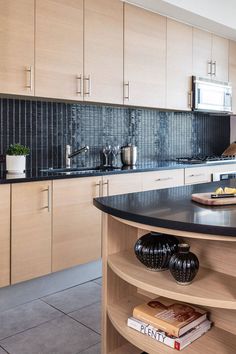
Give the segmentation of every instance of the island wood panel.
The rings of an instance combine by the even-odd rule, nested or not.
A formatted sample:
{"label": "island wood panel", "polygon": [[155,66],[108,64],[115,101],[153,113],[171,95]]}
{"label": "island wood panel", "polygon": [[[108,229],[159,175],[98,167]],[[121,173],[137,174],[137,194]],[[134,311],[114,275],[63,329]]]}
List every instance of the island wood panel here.
{"label": "island wood panel", "polygon": [[211,70],[212,50],[212,34],[208,32],[201,30],[197,28],[193,28],[193,74],[197,76],[206,77],[212,78],[211,77]]}
{"label": "island wood panel", "polygon": [[229,58],[229,40],[219,36],[213,35],[212,38],[212,52],[213,70],[214,72],[214,62],[216,62],[215,67],[215,74],[212,79],[228,82],[229,76],[229,62],[228,64]]}
{"label": "island wood panel", "polygon": [[119,104],[123,104],[123,3],[119,0],[85,0],[84,27],[84,99],[88,101],[112,103]]}
{"label": "island wood panel", "polygon": [[0,93],[10,94],[25,95],[30,96],[34,95],[34,0],[0,0],[0,83]]}
{"label": "island wood panel", "polygon": [[99,259],[101,256],[101,212],[93,206],[93,198],[99,197],[99,187],[100,177],[90,177],[88,178],[82,178],[66,180],[57,180],[53,181],[53,229],[52,252],[52,270],[57,271]]}
{"label": "island wood panel", "polygon": [[[132,329],[127,326],[127,319],[132,313],[133,307],[144,302],[144,300],[134,295],[133,295],[122,298],[121,301],[108,305],[108,310],[107,308],[109,318],[112,324],[116,329],[118,333],[124,337],[129,342],[135,346],[138,346],[142,350],[151,354],[155,354],[159,353],[164,354],[172,354],[176,353],[176,349],[173,349],[164,344],[154,340],[148,336],[142,334]],[[208,332],[184,349],[184,353],[189,354],[198,354],[202,352],[205,353],[207,348],[207,353],[212,354],[230,354],[235,352],[236,344],[236,336],[228,332],[213,326]],[[110,353],[108,351],[103,353]]]}
{"label": "island wood panel", "polygon": [[233,91],[232,94],[232,110],[235,115],[236,113],[236,42],[234,41],[230,41],[229,50],[229,81],[231,82]]}
{"label": "island wood panel", "polygon": [[44,181],[42,182],[34,182],[15,184],[12,185],[12,209],[11,232],[11,280],[12,284],[27,280],[47,274],[51,272],[51,182]]}
{"label": "island wood panel", "polygon": [[83,99],[82,91],[83,57],[83,0],[36,0],[36,22],[35,55],[35,95],[41,97],[81,100]]}
{"label": "island wood panel", "polygon": [[166,18],[155,13],[127,4],[125,4],[124,39],[124,104],[152,107],[166,107],[166,22]]}
{"label": "island wood panel", "polygon": [[168,109],[191,110],[191,104],[190,100],[191,94],[192,59],[192,27],[186,25],[168,18],[167,21],[167,97],[166,95],[167,102],[166,106]]}
{"label": "island wood panel", "polygon": [[10,185],[2,185],[0,188],[0,226],[1,224],[0,231],[0,287],[6,286],[10,284]]}

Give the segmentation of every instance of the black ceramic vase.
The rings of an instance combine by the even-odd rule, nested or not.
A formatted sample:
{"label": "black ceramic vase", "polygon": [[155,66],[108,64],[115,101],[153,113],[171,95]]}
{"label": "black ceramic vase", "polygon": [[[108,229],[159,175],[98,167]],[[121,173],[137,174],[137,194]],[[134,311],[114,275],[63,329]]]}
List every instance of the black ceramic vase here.
{"label": "black ceramic vase", "polygon": [[136,256],[140,262],[146,266],[149,270],[156,271],[161,271],[169,269],[169,262],[171,257],[177,250],[177,246],[179,242],[178,239],[170,235],[166,235],[152,232],[145,235],[140,238],[135,244],[134,249]]}
{"label": "black ceramic vase", "polygon": [[187,285],[191,283],[195,277],[198,271],[199,267],[199,262],[197,256],[191,252],[189,252],[190,248],[191,247],[187,244],[183,243],[178,245],[178,252],[171,257],[169,264],[169,268],[172,275],[178,284],[183,285]]}

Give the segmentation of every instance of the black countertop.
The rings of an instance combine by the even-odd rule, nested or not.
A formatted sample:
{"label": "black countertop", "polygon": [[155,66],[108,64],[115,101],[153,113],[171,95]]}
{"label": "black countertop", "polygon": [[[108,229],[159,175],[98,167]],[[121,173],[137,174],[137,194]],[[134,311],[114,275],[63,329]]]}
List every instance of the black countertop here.
{"label": "black countertop", "polygon": [[205,206],[191,201],[191,193],[212,192],[219,186],[226,186],[236,188],[236,179],[230,179],[232,180],[204,184],[172,188],[160,190],[155,190],[144,192],[126,194],[122,195],[98,198],[94,199],[94,205],[104,212],[123,219],[153,226],[192,232],[229,236],[236,236],[236,205],[224,206]]}
{"label": "black countertop", "polygon": [[[222,162],[216,162],[209,165],[205,163],[199,164],[194,164],[178,163],[175,161],[159,161],[151,163],[146,163],[138,164],[134,167],[119,167],[112,169],[105,169],[103,168],[89,172],[78,173],[74,172],[61,173],[55,172],[43,172],[44,168],[26,170],[25,174],[19,175],[7,174],[3,163],[0,166],[0,184],[29,182],[45,180],[50,180],[70,178],[76,178],[97,176],[128,173],[132,173],[154,171],[173,169],[180,169],[187,168],[208,166],[217,165],[222,165]],[[234,163],[236,168],[236,164],[233,160],[233,162],[228,162],[226,165]],[[90,167],[85,167],[88,169]]]}

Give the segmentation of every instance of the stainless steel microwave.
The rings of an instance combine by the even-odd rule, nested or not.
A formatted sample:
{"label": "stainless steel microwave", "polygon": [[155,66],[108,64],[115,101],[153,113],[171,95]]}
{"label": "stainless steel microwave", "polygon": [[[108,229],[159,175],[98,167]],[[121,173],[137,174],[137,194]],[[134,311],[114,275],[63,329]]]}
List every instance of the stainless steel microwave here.
{"label": "stainless steel microwave", "polygon": [[230,114],[232,111],[232,86],[228,82],[224,82],[216,81],[210,79],[193,76],[192,78],[193,98],[193,110],[195,111]]}

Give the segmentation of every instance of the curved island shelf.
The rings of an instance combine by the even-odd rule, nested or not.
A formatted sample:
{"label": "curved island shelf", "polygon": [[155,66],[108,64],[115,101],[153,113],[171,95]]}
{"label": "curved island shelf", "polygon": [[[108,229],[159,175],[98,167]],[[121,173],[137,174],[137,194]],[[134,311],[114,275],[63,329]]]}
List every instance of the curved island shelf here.
{"label": "curved island shelf", "polygon": [[[206,352],[210,354],[227,354],[236,353],[236,269],[235,265],[236,243],[236,206],[224,206],[219,208],[201,206],[191,201],[191,193],[214,191],[218,185],[214,183],[204,185],[173,188],[166,190],[136,193],[95,199],[94,203],[103,213],[103,315],[102,354],[139,354],[144,351],[150,354],[171,354],[177,351],[142,334],[131,329],[127,325],[127,318],[132,315],[132,311],[135,306],[153,298],[160,296],[196,305],[205,308],[214,324],[213,328],[202,337],[183,350],[183,354],[198,354]],[[157,231],[166,234],[174,234],[183,241],[189,243],[193,252],[197,254],[200,262],[200,270],[193,283],[187,286],[177,285],[168,271],[160,272],[151,272],[136,259],[133,249],[136,239],[151,231]],[[227,184],[235,188],[236,181],[232,180]]]}

